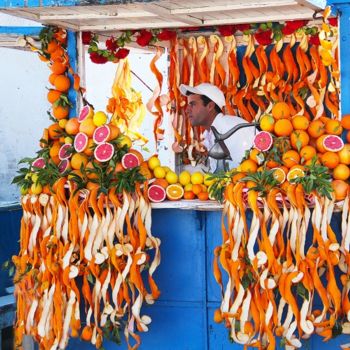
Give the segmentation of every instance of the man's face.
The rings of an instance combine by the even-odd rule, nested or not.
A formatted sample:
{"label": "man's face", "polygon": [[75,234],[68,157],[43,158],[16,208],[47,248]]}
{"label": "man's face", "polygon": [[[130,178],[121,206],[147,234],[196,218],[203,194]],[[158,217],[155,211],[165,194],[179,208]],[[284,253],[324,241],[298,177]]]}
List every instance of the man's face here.
{"label": "man's face", "polygon": [[210,103],[206,106],[204,106],[204,104],[202,100],[200,95],[198,95],[192,94],[188,96],[188,105],[186,110],[192,126],[211,126],[206,124],[210,123],[209,122],[209,114],[210,106],[209,108]]}

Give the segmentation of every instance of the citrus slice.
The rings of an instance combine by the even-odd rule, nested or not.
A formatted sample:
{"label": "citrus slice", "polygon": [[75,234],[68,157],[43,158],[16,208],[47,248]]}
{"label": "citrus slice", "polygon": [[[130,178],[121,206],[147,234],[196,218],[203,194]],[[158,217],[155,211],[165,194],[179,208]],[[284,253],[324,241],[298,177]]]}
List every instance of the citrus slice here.
{"label": "citrus slice", "polygon": [[69,165],[70,163],[68,159],[63,159],[58,165],[58,169],[61,174],[65,172],[68,168],[69,170]]}
{"label": "citrus slice", "polygon": [[327,135],[323,140],[323,145],[326,150],[332,152],[338,152],[342,150],[344,146],[344,142],[343,141],[339,136],[333,135]]}
{"label": "citrus slice", "polygon": [[69,159],[72,155],[72,145],[70,144],[63,144],[60,148],[58,155],[59,159],[62,160]]}
{"label": "citrus slice", "polygon": [[37,158],[32,164],[32,167],[37,168],[45,168],[45,159],[43,157],[39,157],[41,158]]}
{"label": "citrus slice", "polygon": [[80,132],[75,136],[74,143],[74,149],[79,153],[84,151],[88,144],[88,137],[85,133],[81,132]]}
{"label": "citrus slice", "polygon": [[286,179],[286,175],[283,169],[279,167],[277,167],[272,169],[273,171],[273,177],[277,180],[279,184],[282,184]]}
{"label": "citrus slice", "polygon": [[170,184],[166,189],[166,194],[168,199],[171,200],[178,200],[182,198],[184,194],[184,190],[182,186],[178,184]]}
{"label": "citrus slice", "polygon": [[148,198],[153,202],[160,202],[164,201],[166,197],[166,193],[165,189],[161,186],[157,185],[151,185],[148,189]]}
{"label": "citrus slice", "polygon": [[300,168],[297,167],[290,170],[287,175],[287,180],[290,182],[296,179],[297,178],[303,177],[305,176],[305,172]]}
{"label": "citrus slice", "polygon": [[255,148],[262,152],[266,151],[270,149],[273,143],[273,139],[271,134],[269,132],[265,131],[260,131],[262,132],[259,132],[255,135],[253,143]]}
{"label": "citrus slice", "polygon": [[114,148],[112,144],[108,143],[104,143],[97,146],[94,151],[94,156],[98,161],[103,162],[109,161],[112,157],[114,153]]}
{"label": "citrus slice", "polygon": [[122,157],[121,162],[124,169],[130,169],[139,166],[140,164],[139,158],[134,154],[132,153],[127,153]]}
{"label": "citrus slice", "polygon": [[93,117],[94,113],[94,111],[89,105],[85,105],[81,110],[78,118],[78,122],[80,123],[84,120],[88,118],[89,118]]}
{"label": "citrus slice", "polygon": [[93,136],[93,139],[96,144],[100,144],[103,143],[108,140],[111,132],[109,127],[108,125],[104,125],[95,129]]}

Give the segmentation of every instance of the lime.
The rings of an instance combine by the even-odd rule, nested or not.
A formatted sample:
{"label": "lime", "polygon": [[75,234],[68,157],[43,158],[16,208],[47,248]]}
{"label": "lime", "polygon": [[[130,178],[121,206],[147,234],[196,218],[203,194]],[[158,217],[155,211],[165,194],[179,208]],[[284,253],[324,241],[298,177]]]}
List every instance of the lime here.
{"label": "lime", "polygon": [[174,172],[170,170],[170,171],[167,172],[166,177],[165,177],[167,181],[169,184],[173,184],[177,183],[178,179],[178,175]]}
{"label": "lime", "polygon": [[196,172],[191,175],[191,183],[194,184],[202,184],[204,179],[203,174],[199,172]]}
{"label": "lime", "polygon": [[102,111],[99,111],[95,113],[93,117],[93,122],[95,125],[96,126],[100,126],[105,125],[108,119],[107,115]]}
{"label": "lime", "polygon": [[155,168],[160,166],[160,162],[157,156],[152,156],[148,161],[148,165],[151,170],[154,170]]}
{"label": "lime", "polygon": [[158,166],[153,170],[155,178],[165,178],[166,174],[166,172],[163,167],[159,166]]}
{"label": "lime", "polygon": [[187,171],[182,171],[179,176],[179,182],[184,186],[185,186],[191,182],[191,174]]}

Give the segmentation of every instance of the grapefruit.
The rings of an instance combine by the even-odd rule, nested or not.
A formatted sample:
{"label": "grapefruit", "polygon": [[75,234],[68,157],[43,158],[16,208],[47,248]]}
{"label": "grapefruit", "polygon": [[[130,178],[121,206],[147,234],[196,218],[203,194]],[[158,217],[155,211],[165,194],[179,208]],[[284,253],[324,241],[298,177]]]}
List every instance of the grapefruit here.
{"label": "grapefruit", "polygon": [[110,160],[112,157],[114,153],[114,149],[113,145],[107,142],[97,146],[94,151],[94,155],[97,160],[101,162],[105,162]]}
{"label": "grapefruit", "polygon": [[168,199],[173,200],[178,200],[182,198],[184,194],[184,190],[182,186],[178,184],[170,184],[166,189],[166,194]]}
{"label": "grapefruit", "polygon": [[111,132],[109,126],[106,125],[100,126],[94,130],[93,139],[96,144],[100,144],[106,142],[109,138]]}
{"label": "grapefruit", "polygon": [[45,162],[44,158],[40,157],[41,158],[37,158],[32,164],[32,167],[41,168],[45,168]]}
{"label": "grapefruit", "polygon": [[72,145],[70,144],[65,144],[61,146],[59,151],[58,156],[61,161],[67,159],[69,159],[72,155]]}
{"label": "grapefruit", "polygon": [[265,131],[260,131],[262,132],[259,132],[255,135],[253,143],[255,148],[262,152],[266,151],[270,149],[273,143],[273,139],[271,134],[269,132]]}
{"label": "grapefruit", "polygon": [[129,152],[124,155],[121,160],[121,163],[124,169],[130,169],[136,167],[140,165],[140,161],[138,157],[134,154]]}
{"label": "grapefruit", "polygon": [[63,159],[58,165],[58,169],[61,174],[65,172],[68,168],[69,170],[69,164],[70,164],[68,159]]}
{"label": "grapefruit", "polygon": [[344,146],[344,143],[340,137],[335,135],[327,135],[323,140],[323,145],[326,150],[332,152],[338,152],[342,150]]}
{"label": "grapefruit", "polygon": [[80,123],[84,120],[88,118],[92,118],[94,114],[94,110],[89,105],[85,105],[81,110],[79,115],[78,120]]}
{"label": "grapefruit", "polygon": [[84,151],[88,144],[88,137],[85,133],[81,132],[79,132],[76,136],[74,140],[74,149],[79,153]]}
{"label": "grapefruit", "polygon": [[161,186],[157,185],[151,185],[148,190],[148,198],[153,202],[160,202],[164,201],[166,197],[166,193],[165,189]]}

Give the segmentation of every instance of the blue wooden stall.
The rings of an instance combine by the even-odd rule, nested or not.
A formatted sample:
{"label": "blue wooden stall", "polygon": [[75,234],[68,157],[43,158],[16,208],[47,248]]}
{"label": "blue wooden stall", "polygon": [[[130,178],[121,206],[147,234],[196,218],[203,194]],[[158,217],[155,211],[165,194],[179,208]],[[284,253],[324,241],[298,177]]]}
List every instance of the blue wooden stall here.
{"label": "blue wooden stall", "polygon": [[[162,242],[161,248],[162,258],[161,264],[155,275],[157,282],[162,293],[160,298],[153,306],[144,308],[143,312],[152,316],[152,322],[149,333],[142,334],[142,344],[141,349],[148,350],[154,349],[169,350],[192,350],[243,349],[243,347],[229,341],[228,333],[222,324],[213,323],[213,314],[221,300],[219,288],[214,279],[212,271],[213,251],[216,246],[221,244],[221,212],[172,209],[154,209],[153,214],[153,223],[152,228],[153,234],[159,237]],[[328,4],[333,5],[333,10],[338,12],[340,19],[340,32],[341,75],[342,93],[341,104],[342,114],[350,114],[350,66],[347,61],[350,56],[350,1],[328,0]],[[20,208],[0,210],[0,264],[17,251],[21,213]],[[343,335],[325,344],[316,336],[305,342],[303,348],[312,350],[335,349],[341,344],[350,342],[349,336]],[[0,9],[58,5],[56,1],[52,0],[37,1],[31,0],[25,2],[20,0],[14,1],[0,0]],[[77,348],[85,350],[95,349],[92,345],[72,339],[69,344],[67,349],[72,350]],[[0,32],[4,33],[9,32],[21,34],[30,34],[34,29],[0,27]],[[0,296],[5,294],[5,289],[11,282],[4,272],[0,272]],[[76,40],[74,32],[69,33],[69,47],[71,57],[76,58]],[[79,5],[80,1],[67,0],[58,2],[64,5]],[[108,350],[117,348],[115,344],[106,342],[103,347]],[[124,342],[120,349],[127,348]]]}

